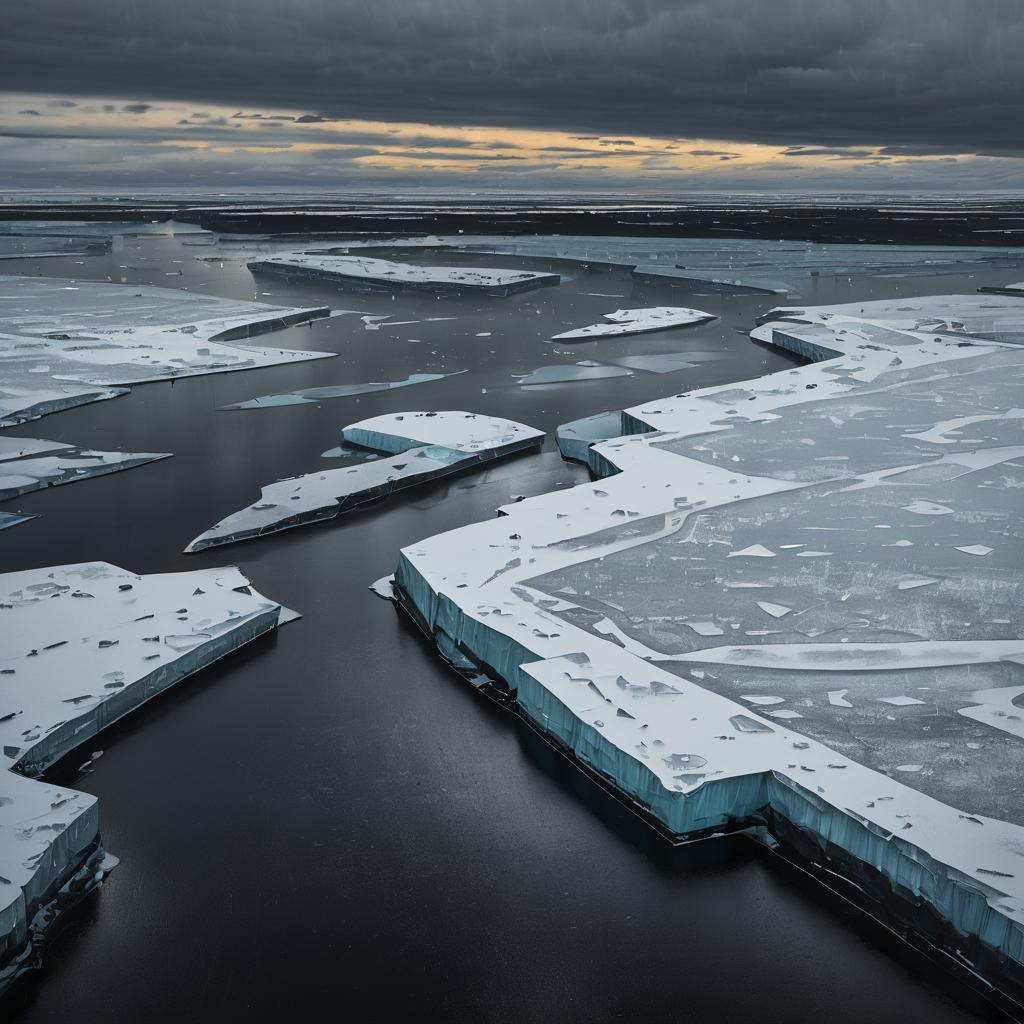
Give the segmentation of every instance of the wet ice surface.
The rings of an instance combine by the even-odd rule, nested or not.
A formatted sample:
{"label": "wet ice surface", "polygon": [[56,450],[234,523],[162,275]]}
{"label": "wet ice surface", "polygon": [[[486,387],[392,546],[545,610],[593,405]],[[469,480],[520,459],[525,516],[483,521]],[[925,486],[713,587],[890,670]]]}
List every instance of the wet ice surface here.
{"label": "wet ice surface", "polygon": [[[106,563],[95,562],[2,574],[0,578],[0,756],[0,949],[6,958],[19,952],[27,939],[27,925],[41,903],[78,868],[97,837],[96,801],[93,796],[23,778],[9,769],[35,776],[114,720],[201,667],[295,615],[255,592],[236,568],[140,576]],[[0,992],[10,980],[16,966],[0,971]]]}
{"label": "wet ice surface", "polygon": [[57,442],[0,435],[0,502],[35,490],[74,482],[143,465],[150,462],[169,457],[171,453],[128,453],[95,451]]}
{"label": "wet ice surface", "polygon": [[0,427],[23,422],[61,409],[125,393],[119,386],[193,375],[231,371],[326,357],[333,353],[297,351],[233,342],[275,328],[328,315],[327,308],[307,309],[234,301],[169,289],[5,275],[0,278]]}
{"label": "wet ice surface", "polygon": [[92,255],[110,250],[110,239],[79,233],[64,233],[55,228],[32,231],[26,227],[17,232],[0,228],[0,260],[8,260],[26,258],[57,257],[75,255]]}
{"label": "wet ice surface", "polygon": [[247,401],[221,407],[224,411],[233,410],[244,410],[293,405],[316,404],[324,400],[367,394],[379,391],[390,390],[441,380],[453,374],[420,374],[411,374],[404,380],[328,386],[301,389],[292,393],[259,396]]}
{"label": "wet ice surface", "polygon": [[411,412],[377,417],[346,426],[341,433],[345,442],[392,455],[353,467],[342,467],[282,480],[262,488],[260,501],[224,519],[191,542],[185,550],[192,553],[213,546],[259,537],[274,532],[329,519],[358,505],[389,496],[393,492],[471,468],[481,463],[542,444],[544,432],[511,421],[459,411]]}
{"label": "wet ice surface", "polygon": [[683,307],[655,307],[639,309],[620,309],[604,315],[606,321],[554,335],[552,341],[580,341],[603,337],[613,337],[651,332],[692,325],[714,319],[714,315],[697,310]]}
{"label": "wet ice surface", "polygon": [[370,288],[407,288],[437,290],[475,291],[498,296],[513,294],[559,283],[559,276],[555,274],[505,269],[434,266],[421,266],[359,256],[321,255],[298,253],[282,253],[248,264],[253,271],[324,277]]}
{"label": "wet ice surface", "polygon": [[[959,930],[979,935],[1005,955],[1017,956],[1015,931],[1024,921],[1024,874],[1016,851],[1022,847],[1020,695],[1024,690],[1021,498],[1024,487],[1024,354],[1015,347],[1024,322],[1024,305],[974,294],[782,310],[754,336],[826,360],[737,385],[684,394],[625,410],[622,429],[658,431],[599,443],[587,455],[594,469],[621,472],[567,493],[504,507],[506,516],[404,548],[395,580],[448,650],[499,668],[530,716],[679,833],[718,827],[768,801],[801,828],[821,829],[852,857],[866,856],[895,883],[910,884],[898,849],[863,835],[899,836],[933,872],[914,891]],[[468,622],[430,605],[442,591]],[[984,907],[964,908],[967,891],[985,892]]]}

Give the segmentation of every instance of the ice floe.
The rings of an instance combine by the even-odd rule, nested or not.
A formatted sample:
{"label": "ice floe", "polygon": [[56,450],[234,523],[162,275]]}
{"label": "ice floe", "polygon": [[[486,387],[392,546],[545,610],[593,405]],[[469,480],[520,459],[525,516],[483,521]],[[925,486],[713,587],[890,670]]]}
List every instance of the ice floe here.
{"label": "ice floe", "polygon": [[10,573],[0,576],[0,753],[5,771],[0,772],[0,993],[23,972],[38,966],[38,936],[59,911],[93,889],[113,863],[98,846],[99,823],[96,797],[31,778],[154,695],[295,615],[256,592],[235,567],[141,576],[105,563],[95,562]]}
{"label": "ice floe", "polygon": [[196,375],[232,371],[328,357],[334,353],[282,349],[238,343],[255,335],[329,315],[328,308],[302,309],[231,300],[160,288],[28,277],[0,276],[0,427],[18,424],[59,410],[125,393],[125,385]]}
{"label": "ice floe", "polygon": [[222,411],[243,410],[300,405],[317,404],[325,400],[353,396],[406,387],[418,384],[434,382],[467,371],[457,371],[453,373],[420,373],[410,374],[405,380],[314,387],[281,394],[264,395],[242,402],[220,407]]}
{"label": "ice floe", "polygon": [[513,421],[460,411],[391,413],[350,424],[342,430],[344,442],[385,453],[390,456],[354,466],[316,472],[284,480],[262,487],[260,501],[222,520],[189,544],[185,551],[194,552],[332,518],[356,506],[385,497],[398,490],[466,470],[481,463],[539,446],[545,433]]}
{"label": "ice floe", "polygon": [[0,435],[0,502],[38,489],[70,483],[143,465],[150,462],[170,457],[170,453],[128,453],[95,451],[57,442],[35,439],[18,438]]}
{"label": "ice floe", "polygon": [[505,296],[559,283],[560,275],[509,269],[447,266],[422,266],[366,257],[295,252],[278,254],[247,264],[252,271],[321,278],[375,290],[412,290],[477,292],[495,296]]}
{"label": "ice floe", "polygon": [[[699,292],[779,293],[796,289],[818,277],[925,276],[1024,266],[1024,249],[1019,247],[840,244],[739,238],[719,239],[714,238],[542,235],[437,235],[391,240],[402,248],[419,247],[463,249],[481,252],[630,268],[638,278],[664,278],[690,284]],[[345,244],[347,249],[357,251],[361,244],[379,245],[378,241]]]}
{"label": "ice floe", "polygon": [[595,324],[554,335],[552,341],[578,341],[646,333],[691,325],[715,319],[715,315],[684,307],[651,307],[632,309],[620,309],[604,315],[607,322]]}
{"label": "ice floe", "polygon": [[[895,917],[913,929],[916,909],[901,917],[902,901],[925,906],[948,930],[926,936],[957,956],[969,948],[974,969],[997,987],[1024,983],[1024,812],[1019,783],[1024,757],[1018,712],[1024,676],[1024,544],[1018,495],[1024,484],[1024,434],[1019,413],[1024,354],[1017,342],[1024,306],[989,298],[938,296],[773,312],[754,337],[820,361],[745,382],[670,396],[622,411],[617,438],[590,442],[613,427],[602,417],[565,435],[601,481],[504,506],[501,517],[420,541],[400,552],[394,591],[460,672],[500,680],[533,723],[675,835],[696,836],[767,820],[784,845],[797,830],[853,882],[878,891],[882,879]],[[761,713],[751,697],[780,698]]]}

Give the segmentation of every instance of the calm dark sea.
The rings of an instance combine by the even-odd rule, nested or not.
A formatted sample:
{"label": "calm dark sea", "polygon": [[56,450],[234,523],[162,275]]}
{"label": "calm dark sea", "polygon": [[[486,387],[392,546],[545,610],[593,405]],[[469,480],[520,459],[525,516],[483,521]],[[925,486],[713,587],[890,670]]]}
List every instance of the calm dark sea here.
{"label": "calm dark sea", "polygon": [[[511,497],[573,484],[585,475],[548,449],[321,525],[193,556],[180,554],[186,542],[224,515],[254,500],[262,483],[329,465],[318,453],[337,444],[342,424],[382,412],[424,408],[473,410],[511,417],[551,431],[559,422],[689,388],[737,380],[794,364],[737,333],[777,300],[699,295],[668,285],[640,288],[623,271],[573,271],[561,287],[504,299],[367,296],[252,277],[241,262],[201,264],[180,240],[126,238],[110,257],[5,262],[2,271],[147,283],[298,304],[328,304],[410,320],[446,316],[456,319],[366,331],[358,317],[343,317],[271,335],[266,342],[339,351],[333,360],[137,387],[131,396],[53,416],[14,432],[103,448],[175,452],[169,461],[21,499],[12,505],[44,517],[0,535],[3,570],[98,559],[148,573],[237,562],[259,589],[305,616],[187,681],[102,735],[104,755],[90,775],[77,776],[75,756],[52,776],[100,796],[103,842],[123,863],[50,950],[43,974],[1,1009],[3,1022],[335,1020],[543,1021],[946,1022],[982,1019],[961,991],[799,873],[740,838],[673,849],[501,709],[468,687],[443,664],[409,622],[365,587],[394,568],[399,547],[486,516]],[[722,350],[729,358],[677,373],[520,390],[511,376],[547,363],[683,349]],[[542,339],[618,307],[689,304],[721,315],[711,326],[581,346],[564,358]],[[401,378],[412,372],[468,370],[435,384],[304,407],[217,413],[216,406],[295,387]],[[929,291],[973,291],[981,277],[818,282],[803,298],[819,302]],[[518,262],[482,256],[478,265]]]}

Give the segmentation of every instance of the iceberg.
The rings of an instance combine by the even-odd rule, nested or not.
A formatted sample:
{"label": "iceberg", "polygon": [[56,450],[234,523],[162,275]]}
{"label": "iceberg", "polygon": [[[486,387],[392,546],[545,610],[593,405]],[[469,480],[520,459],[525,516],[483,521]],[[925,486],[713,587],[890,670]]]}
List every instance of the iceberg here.
{"label": "iceberg", "polygon": [[714,320],[715,316],[702,311],[683,307],[651,307],[635,309],[621,309],[604,315],[608,323],[600,323],[554,335],[552,341],[582,341],[596,338],[625,336],[664,330]]}
{"label": "iceberg", "polygon": [[[548,738],[672,837],[694,838],[753,827],[766,828],[780,851],[824,879],[847,878],[850,895],[919,945],[957,962],[1010,998],[1024,1002],[1024,811],[1019,784],[1024,746],[1016,721],[1024,679],[1024,552],[1017,495],[1024,489],[1024,432],[1018,404],[1024,352],[1015,340],[1024,307],[968,296],[929,296],[888,302],[773,310],[752,336],[819,361],[745,382],[679,394],[621,411],[618,437],[593,442],[613,426],[605,419],[576,427],[568,441],[600,480],[501,507],[499,517],[426,539],[401,550],[394,578],[394,595],[462,676],[484,677]],[[920,514],[939,505],[949,514]]]}
{"label": "iceberg", "polygon": [[281,349],[237,343],[259,334],[330,315],[329,308],[304,309],[222,299],[169,289],[28,277],[0,276],[0,427],[13,425],[70,407],[123,394],[127,385],[330,357],[335,353]]}
{"label": "iceberg", "polygon": [[475,292],[502,297],[560,283],[560,275],[516,270],[468,267],[421,266],[365,257],[310,253],[278,253],[269,258],[250,262],[247,267],[254,271],[325,279],[373,290],[413,290]]}
{"label": "iceberg", "polygon": [[387,497],[393,492],[471,468],[482,463],[541,446],[545,433],[513,421],[460,411],[391,413],[354,423],[342,429],[343,442],[391,456],[355,466],[326,470],[284,480],[262,487],[260,500],[224,519],[192,541],[184,551],[191,553],[333,518],[346,510]]}
{"label": "iceberg", "polygon": [[296,615],[254,591],[248,580],[235,567],[140,576],[106,563],[95,562],[10,573],[0,576],[0,673],[0,752],[5,770],[0,776],[0,993],[25,972],[38,967],[47,928],[62,911],[98,886],[115,861],[100,849],[98,806],[94,796],[35,780],[47,767],[150,698]]}

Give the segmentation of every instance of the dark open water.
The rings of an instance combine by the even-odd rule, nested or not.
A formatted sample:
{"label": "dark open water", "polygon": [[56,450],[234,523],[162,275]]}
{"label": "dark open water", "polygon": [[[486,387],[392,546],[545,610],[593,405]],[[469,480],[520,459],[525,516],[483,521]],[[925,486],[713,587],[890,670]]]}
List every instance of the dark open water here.
{"label": "dark open water", "polygon": [[[980,1019],[976,1003],[819,887],[741,838],[674,849],[504,712],[450,673],[407,620],[364,588],[393,569],[400,546],[487,515],[515,494],[533,494],[582,479],[583,472],[552,455],[523,457],[480,474],[425,488],[328,524],[192,556],[178,553],[195,534],[256,497],[261,483],[317,468],[345,422],[382,412],[420,408],[463,408],[517,418],[550,431],[561,421],[684,389],[741,379],[793,363],[737,334],[775,299],[699,296],[668,285],[638,289],[625,271],[580,272],[562,287],[505,299],[356,296],[317,283],[295,288],[267,278],[265,299],[393,313],[398,320],[454,315],[456,320],[366,332],[359,318],[345,317],[264,337],[267,343],[338,350],[334,360],[138,387],[131,396],[52,416],[15,432],[93,446],[175,452],[172,460],[24,498],[12,505],[44,517],[0,535],[3,570],[102,558],[144,573],[237,562],[261,591],[301,611],[305,617],[196,676],[103,735],[94,773],[79,778],[75,754],[51,776],[100,796],[103,842],[123,863],[49,952],[44,974],[3,1007],[3,1022],[156,1022],[308,1019],[494,1021],[949,1022]],[[576,347],[574,359],[688,348],[727,350],[730,359],[681,373],[519,390],[509,374],[563,360],[541,339],[619,306],[690,304],[723,316],[707,327]],[[3,272],[120,279],[252,298],[254,281],[242,263],[204,265],[171,239],[128,240],[109,258],[5,262]],[[469,369],[443,382],[311,406],[218,414],[215,406],[302,386],[401,378],[412,371]],[[808,302],[974,289],[983,279],[949,278],[818,283]]]}

